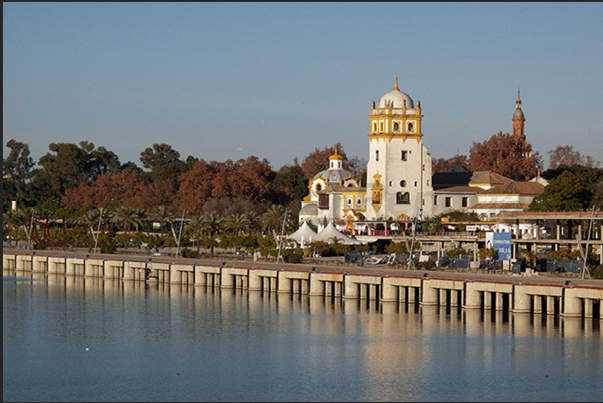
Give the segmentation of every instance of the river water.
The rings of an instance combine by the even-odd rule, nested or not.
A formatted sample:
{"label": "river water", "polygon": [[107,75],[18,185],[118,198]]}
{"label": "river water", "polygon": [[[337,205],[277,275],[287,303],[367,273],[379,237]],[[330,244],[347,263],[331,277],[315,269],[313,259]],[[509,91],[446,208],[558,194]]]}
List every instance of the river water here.
{"label": "river water", "polygon": [[202,287],[126,282],[57,275],[49,276],[4,272],[3,293],[3,401],[424,401],[601,401],[603,397],[603,340],[599,321],[463,310],[385,303],[233,290],[213,290]]}

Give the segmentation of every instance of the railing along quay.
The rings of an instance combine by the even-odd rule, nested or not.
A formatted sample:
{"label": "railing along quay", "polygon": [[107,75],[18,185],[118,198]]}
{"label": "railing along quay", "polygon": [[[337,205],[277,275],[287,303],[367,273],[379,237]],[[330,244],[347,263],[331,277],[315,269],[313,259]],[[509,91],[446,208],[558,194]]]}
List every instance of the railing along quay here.
{"label": "railing along quay", "polygon": [[3,253],[3,270],[36,273],[50,275],[81,276],[87,278],[118,279],[125,281],[152,282],[187,285],[220,289],[237,289],[253,291],[315,295],[333,298],[374,300],[384,303],[402,303],[429,306],[440,306],[520,313],[590,318],[603,320],[603,287],[591,286],[570,286],[567,280],[564,285],[538,284],[528,284],[517,281],[499,282],[478,280],[431,278],[426,274],[398,276],[327,272],[258,268],[216,266],[179,262],[159,262],[150,260],[109,259],[94,257],[74,257]]}

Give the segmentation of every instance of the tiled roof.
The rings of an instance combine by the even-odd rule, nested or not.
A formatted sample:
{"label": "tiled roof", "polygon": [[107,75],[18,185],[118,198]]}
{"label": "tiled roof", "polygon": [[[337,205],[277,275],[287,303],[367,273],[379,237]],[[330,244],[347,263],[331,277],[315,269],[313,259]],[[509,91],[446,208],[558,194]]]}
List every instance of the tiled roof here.
{"label": "tiled roof", "polygon": [[529,207],[530,203],[507,203],[500,202],[496,203],[478,203],[470,208],[471,210],[482,209],[492,210],[496,209],[515,210],[522,210],[527,211],[528,207]]}
{"label": "tiled roof", "polygon": [[329,186],[327,187],[317,193],[320,194],[342,193],[351,192],[358,193],[356,192],[365,193],[366,191],[366,187],[356,187],[334,186]]}
{"label": "tiled roof", "polygon": [[462,186],[455,186],[451,187],[441,188],[433,191],[437,194],[440,193],[467,193],[478,194],[484,192],[484,190],[478,187]]}
{"label": "tiled roof", "polygon": [[474,172],[471,178],[470,185],[477,186],[486,184],[487,185],[500,185],[508,183],[514,181],[510,179],[498,174],[494,173],[490,171],[478,171]]}
{"label": "tiled roof", "polygon": [[502,194],[525,195],[538,195],[542,193],[545,187],[541,184],[536,182],[511,182],[484,191],[480,194]]}

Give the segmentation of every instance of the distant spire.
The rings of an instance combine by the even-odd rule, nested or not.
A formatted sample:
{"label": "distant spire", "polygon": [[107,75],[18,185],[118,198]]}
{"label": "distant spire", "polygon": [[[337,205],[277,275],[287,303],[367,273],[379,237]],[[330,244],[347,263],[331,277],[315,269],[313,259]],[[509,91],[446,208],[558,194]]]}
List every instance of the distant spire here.
{"label": "distant spire", "polygon": [[395,90],[399,91],[398,84],[398,78],[399,77],[395,76],[395,86],[393,90]]}

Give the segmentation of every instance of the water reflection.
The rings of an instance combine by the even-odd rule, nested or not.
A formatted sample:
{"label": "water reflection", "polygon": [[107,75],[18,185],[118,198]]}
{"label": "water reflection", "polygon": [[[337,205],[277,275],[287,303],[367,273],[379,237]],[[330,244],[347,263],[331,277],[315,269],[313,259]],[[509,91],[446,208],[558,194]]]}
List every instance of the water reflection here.
{"label": "water reflection", "polygon": [[[101,400],[244,400],[267,401],[311,400],[370,401],[412,400],[419,401],[470,400],[593,400],[600,398],[601,333],[591,320],[540,315],[514,314],[492,310],[464,310],[457,307],[434,306],[252,291],[137,282],[34,273],[24,278],[48,281],[4,282],[4,346],[5,400],[90,400],[89,395]],[[26,381],[35,367],[35,382]],[[82,355],[85,348],[90,348],[88,356]]]}

